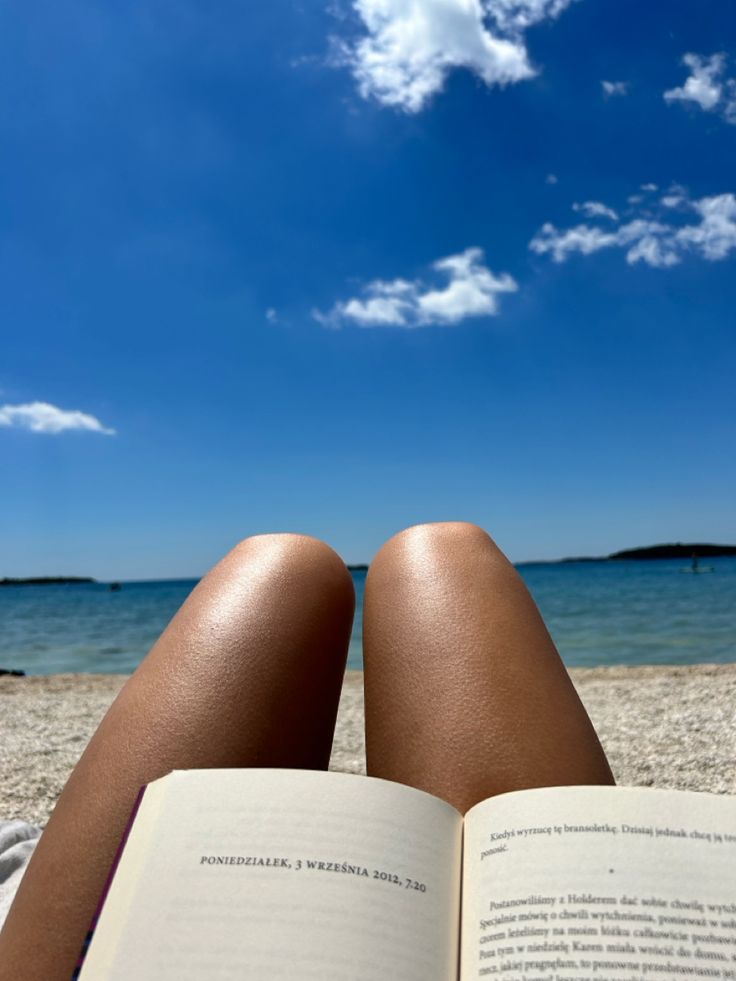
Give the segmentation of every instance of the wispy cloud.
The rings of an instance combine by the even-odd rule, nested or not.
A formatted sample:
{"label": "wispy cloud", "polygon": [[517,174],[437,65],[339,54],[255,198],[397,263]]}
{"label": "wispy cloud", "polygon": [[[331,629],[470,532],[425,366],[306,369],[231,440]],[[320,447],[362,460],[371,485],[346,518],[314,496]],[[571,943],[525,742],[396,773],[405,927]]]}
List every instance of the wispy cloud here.
{"label": "wispy cloud", "polygon": [[108,435],[115,435],[115,430],[104,426],[96,417],[77,410],[65,410],[43,401],[15,405],[7,404],[0,406],[0,426],[25,429],[36,433],[57,434],[67,431],[88,431]]}
{"label": "wispy cloud", "polygon": [[627,263],[633,264],[641,261],[655,268],[666,268],[676,265],[690,253],[711,261],[725,259],[736,246],[736,195],[728,193],[692,200],[682,188],[675,184],[652,208],[651,204],[642,209],[641,213],[619,223],[617,227],[582,224],[561,231],[547,222],[530,242],[530,249],[540,255],[550,254],[555,262],[564,262],[574,253],[589,255],[604,249],[620,248],[625,250]]}
{"label": "wispy cloud", "polygon": [[628,94],[629,87],[629,83],[624,81],[612,81],[602,80],[601,84],[605,96],[609,97],[616,96],[623,96]]}
{"label": "wispy cloud", "polygon": [[736,124],[736,78],[726,78],[726,54],[717,53],[707,57],[692,53],[686,53],[682,59],[683,64],[690,69],[690,73],[683,85],[664,92],[664,98],[666,102],[694,103],[706,112],[717,112],[727,123]]}
{"label": "wispy cloud", "polygon": [[382,327],[415,328],[436,325],[455,325],[469,317],[492,316],[498,314],[498,294],[517,291],[518,287],[514,279],[507,273],[496,276],[484,263],[484,253],[480,248],[472,247],[461,253],[438,260],[432,264],[432,270],[446,281],[444,285],[434,286],[421,280],[394,279],[390,281],[376,280],[368,284],[361,292],[361,296],[338,302],[326,315],[316,309],[312,315],[323,325],[334,326],[350,323],[363,327]]}
{"label": "wispy cloud", "polygon": [[556,17],[575,0],[396,0],[355,0],[354,7],[366,33],[355,41],[333,39],[337,63],[351,68],[362,97],[376,99],[379,103],[413,113],[420,111],[434,95],[441,91],[450,72],[462,67],[476,74],[489,86],[511,84],[534,76],[536,72],[529,59],[524,36],[526,28],[543,20]]}
{"label": "wispy cloud", "polygon": [[607,217],[614,221],[618,221],[618,214],[611,208],[600,202],[591,201],[580,203],[574,203],[572,207],[574,211],[583,213],[587,217]]}

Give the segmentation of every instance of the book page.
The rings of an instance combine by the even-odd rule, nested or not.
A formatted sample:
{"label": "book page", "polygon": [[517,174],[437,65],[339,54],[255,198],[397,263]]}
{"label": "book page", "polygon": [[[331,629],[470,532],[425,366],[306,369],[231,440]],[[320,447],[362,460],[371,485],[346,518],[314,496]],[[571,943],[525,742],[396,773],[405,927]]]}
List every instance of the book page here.
{"label": "book page", "polygon": [[465,826],[461,979],[496,978],[505,981],[631,981],[635,979],[736,978],[736,799],[704,794],[618,788],[570,787],[512,793],[481,803],[467,814]]}
{"label": "book page", "polygon": [[429,795],[393,783],[353,775],[307,771],[227,769],[177,772],[147,788],[81,972],[81,981],[155,981],[213,978],[223,979],[405,979],[411,981],[455,981],[457,976],[462,819],[451,806]]}

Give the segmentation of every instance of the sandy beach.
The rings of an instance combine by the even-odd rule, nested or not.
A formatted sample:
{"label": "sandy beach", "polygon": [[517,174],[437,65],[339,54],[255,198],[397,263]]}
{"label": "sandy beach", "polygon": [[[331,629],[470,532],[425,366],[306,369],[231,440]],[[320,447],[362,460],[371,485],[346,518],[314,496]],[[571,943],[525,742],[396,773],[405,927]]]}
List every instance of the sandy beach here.
{"label": "sandy beach", "polygon": [[[599,733],[619,784],[708,791],[719,793],[736,793],[736,664],[715,665],[615,667],[571,670],[572,678]],[[76,675],[0,677],[0,820],[19,819],[44,825],[68,776],[94,730],[126,678],[121,675]],[[330,768],[350,772],[364,772],[362,674],[354,671],[346,674]]]}

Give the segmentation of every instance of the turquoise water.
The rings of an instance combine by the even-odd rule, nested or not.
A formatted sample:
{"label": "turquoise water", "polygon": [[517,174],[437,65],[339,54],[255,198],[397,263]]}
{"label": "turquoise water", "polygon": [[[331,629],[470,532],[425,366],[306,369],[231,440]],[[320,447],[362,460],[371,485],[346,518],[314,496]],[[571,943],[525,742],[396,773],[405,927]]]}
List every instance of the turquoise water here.
{"label": "turquoise water", "polygon": [[[567,665],[585,665],[725,662],[736,661],[736,558],[715,558],[703,563],[715,569],[712,574],[694,575],[680,572],[688,563],[678,560],[519,565],[519,570],[535,598]],[[29,675],[68,672],[127,673],[134,669],[197,582],[193,580],[125,583],[121,592],[111,592],[102,584],[32,587],[5,587],[0,589],[0,668],[25,670]],[[361,668],[362,601],[365,573],[353,573],[358,601],[348,665]]]}

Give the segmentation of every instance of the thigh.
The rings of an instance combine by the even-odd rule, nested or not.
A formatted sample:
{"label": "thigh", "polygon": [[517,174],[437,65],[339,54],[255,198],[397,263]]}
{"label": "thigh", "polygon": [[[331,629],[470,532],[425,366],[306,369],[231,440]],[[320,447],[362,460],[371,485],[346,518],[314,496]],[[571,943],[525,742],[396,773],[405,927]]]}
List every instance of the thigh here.
{"label": "thigh", "polygon": [[233,550],[198,586],[113,703],[67,783],[22,882],[0,938],[0,977],[1,981],[69,979],[139,787],[176,768],[260,766],[325,768],[328,764],[353,615],[354,597],[351,577],[339,557],[323,543],[298,535],[272,535],[248,539]]}
{"label": "thigh", "polygon": [[599,741],[532,598],[512,565],[484,531],[465,522],[419,525],[397,535],[381,549],[369,571],[365,592],[364,637],[367,766],[370,774],[409,784],[444,798],[462,810],[494,794],[537,786],[610,783],[613,779]]}

